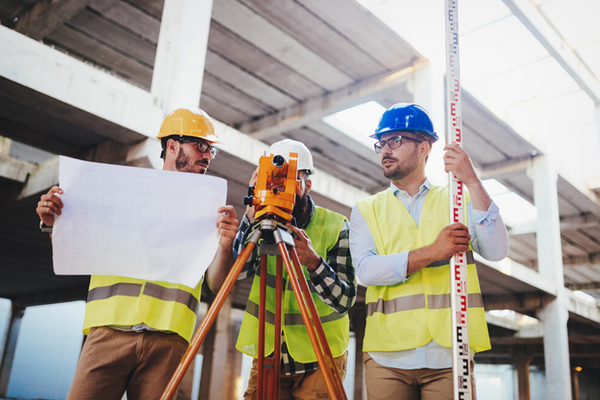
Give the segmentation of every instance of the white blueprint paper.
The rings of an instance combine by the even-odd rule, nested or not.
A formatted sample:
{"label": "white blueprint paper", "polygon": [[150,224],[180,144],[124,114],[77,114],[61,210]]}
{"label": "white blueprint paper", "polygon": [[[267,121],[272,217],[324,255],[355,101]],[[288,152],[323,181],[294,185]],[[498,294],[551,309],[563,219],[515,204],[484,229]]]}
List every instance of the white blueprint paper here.
{"label": "white blueprint paper", "polygon": [[116,275],[142,279],[180,283],[192,287],[196,286],[216,253],[219,239],[216,227],[218,217],[217,208],[225,204],[227,185],[224,179],[196,174],[119,166],[82,161],[60,156],[59,181],[64,193],[61,197],[64,204],[62,215],[56,217],[53,232],[53,257],[55,273],[69,275]]}

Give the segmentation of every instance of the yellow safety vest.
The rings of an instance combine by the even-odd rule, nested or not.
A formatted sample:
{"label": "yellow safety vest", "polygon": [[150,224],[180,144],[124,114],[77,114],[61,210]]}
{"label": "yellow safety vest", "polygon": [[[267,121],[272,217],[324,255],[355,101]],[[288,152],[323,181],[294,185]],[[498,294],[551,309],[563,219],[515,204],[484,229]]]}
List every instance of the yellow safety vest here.
{"label": "yellow safety vest", "polygon": [[[317,358],[313,349],[286,271],[284,266],[283,271],[283,280],[284,286],[282,306],[282,325],[288,350],[292,358],[298,362],[303,363],[316,362]],[[337,357],[343,354],[349,344],[349,321],[347,313],[340,314],[327,305],[320,299],[313,286],[305,266],[302,268],[323,326],[325,334],[333,356]],[[315,207],[314,216],[305,230],[311,240],[314,250],[326,260],[328,251],[332,249],[337,242],[346,217],[321,207]],[[260,297],[260,276],[256,274],[253,283],[236,345],[237,349],[253,358],[258,358],[258,332],[259,322],[258,317]],[[265,341],[265,356],[271,354],[274,350],[275,293],[276,275],[276,256],[268,256],[267,279]]]}
{"label": "yellow safety vest", "polygon": [[[450,295],[450,275],[449,260],[442,260],[431,264],[411,276],[403,283],[387,286],[369,286],[366,293],[367,319],[363,351],[397,351],[417,348],[423,346],[432,340],[444,347],[452,347]],[[418,227],[401,200],[395,197],[391,188],[368,198],[359,201],[357,205],[368,225],[375,242],[378,255],[394,254],[420,248],[432,244],[441,230],[449,223],[449,201],[448,188],[435,186],[431,188],[426,198]],[[482,298],[472,251],[468,251],[467,279],[469,339],[469,345],[476,352],[488,350],[491,348],[484,311]],[[465,197],[465,224],[467,215],[466,206],[468,200],[468,193]]]}
{"label": "yellow safety vest", "polygon": [[196,312],[200,300],[201,288],[201,282],[193,289],[184,285],[165,282],[150,281],[111,275],[93,275],[91,279],[85,313],[83,333],[87,335],[92,327],[116,325],[125,326],[131,326],[143,323],[154,329],[174,332],[189,342],[193,333],[196,321]]}

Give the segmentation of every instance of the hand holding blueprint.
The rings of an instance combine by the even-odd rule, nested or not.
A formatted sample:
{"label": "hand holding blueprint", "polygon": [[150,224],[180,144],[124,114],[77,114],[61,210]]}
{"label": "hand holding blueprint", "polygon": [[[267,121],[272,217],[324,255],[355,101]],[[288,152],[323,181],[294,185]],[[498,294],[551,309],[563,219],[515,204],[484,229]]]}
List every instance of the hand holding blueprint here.
{"label": "hand holding blueprint", "polygon": [[218,217],[217,208],[225,204],[227,185],[224,179],[196,174],[118,166],[81,161],[60,156],[59,181],[64,193],[61,197],[64,204],[61,216],[56,216],[53,235],[53,250],[54,270],[56,274],[87,275],[116,275],[142,279],[175,282],[195,288],[216,253],[219,240],[216,225]]}

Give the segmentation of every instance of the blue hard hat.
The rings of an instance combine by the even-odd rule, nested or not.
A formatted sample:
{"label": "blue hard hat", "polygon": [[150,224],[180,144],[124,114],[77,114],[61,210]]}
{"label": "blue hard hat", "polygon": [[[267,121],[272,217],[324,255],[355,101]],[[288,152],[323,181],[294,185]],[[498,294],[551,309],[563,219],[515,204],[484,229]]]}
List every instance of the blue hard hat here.
{"label": "blue hard hat", "polygon": [[435,132],[432,120],[426,111],[419,105],[408,103],[397,103],[386,110],[383,114],[374,133],[370,137],[378,139],[385,133],[397,131],[405,131],[423,134],[432,137],[434,142],[440,139]]}

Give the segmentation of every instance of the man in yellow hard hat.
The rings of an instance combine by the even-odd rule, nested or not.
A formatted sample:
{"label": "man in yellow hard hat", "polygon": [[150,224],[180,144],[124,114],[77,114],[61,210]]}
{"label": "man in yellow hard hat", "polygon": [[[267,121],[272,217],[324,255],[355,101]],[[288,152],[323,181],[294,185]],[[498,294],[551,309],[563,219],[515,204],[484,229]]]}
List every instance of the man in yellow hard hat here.
{"label": "man in yellow hard hat", "polygon": [[[72,400],[90,399],[107,400],[120,400],[126,390],[128,400],[159,399],[187,348],[195,326],[197,307],[200,301],[201,282],[194,288],[179,284],[136,279],[117,276],[93,275],[90,282],[83,331],[88,336],[83,347],[68,398]],[[203,110],[180,108],[169,113],[164,120],[157,138],[161,140],[164,163],[163,170],[204,174],[218,151],[213,145],[219,141],[209,116]],[[233,206],[222,206],[216,211],[220,214],[217,223],[220,240],[217,253],[206,273],[207,283],[212,291],[218,291],[233,261],[232,244],[239,223]],[[54,186],[48,193],[42,195],[36,210],[40,218],[42,231],[51,233],[55,214],[60,215],[63,203],[60,197],[64,190]]]}
{"label": "man in yellow hard hat", "polygon": [[489,260],[501,260],[508,252],[508,235],[497,208],[478,178],[467,153],[456,144],[446,145],[444,159],[446,172],[451,172],[463,182],[470,192],[465,194],[466,225],[458,223],[448,225],[450,210],[448,188],[432,185],[425,175],[425,166],[433,144],[438,138],[428,113],[419,105],[399,103],[385,111],[373,136],[375,152],[380,155],[384,176],[392,181],[388,189],[359,201],[351,213],[350,248],[360,282],[367,287],[366,297],[367,315],[363,346],[367,395],[370,400],[405,399],[453,399],[453,389],[449,259],[458,252],[467,252],[469,344],[473,353],[490,349],[490,343],[476,268],[474,264],[473,250]]}
{"label": "man in yellow hard hat", "polygon": [[[343,381],[346,371],[349,337],[349,321],[347,312],[354,303],[356,295],[355,274],[348,248],[349,223],[345,217],[332,211],[315,205],[309,193],[312,186],[310,175],[313,169],[312,154],[302,142],[286,139],[273,144],[269,150],[270,154],[283,156],[287,159],[290,153],[298,153],[298,177],[300,184],[297,189],[295,205],[292,214],[296,225],[288,224],[295,234],[295,247],[329,344],[339,375]],[[285,274],[284,278],[281,359],[280,399],[329,399],[327,388],[301,316],[298,305]],[[258,320],[260,277],[256,274],[260,261],[260,247],[257,246],[242,270],[239,279],[255,276],[236,346],[238,350],[255,358],[244,399],[255,399],[257,394]],[[249,206],[240,224],[234,244],[236,255],[240,252],[249,233],[254,217],[254,208]],[[273,321],[268,319],[265,337],[265,356],[269,356],[274,350]],[[275,266],[275,256],[268,256],[267,283],[268,290],[274,290]],[[267,296],[266,307],[268,313],[275,313],[274,296]],[[257,172],[256,170],[249,184],[255,186]]]}

